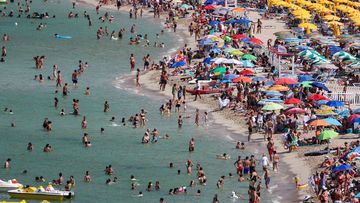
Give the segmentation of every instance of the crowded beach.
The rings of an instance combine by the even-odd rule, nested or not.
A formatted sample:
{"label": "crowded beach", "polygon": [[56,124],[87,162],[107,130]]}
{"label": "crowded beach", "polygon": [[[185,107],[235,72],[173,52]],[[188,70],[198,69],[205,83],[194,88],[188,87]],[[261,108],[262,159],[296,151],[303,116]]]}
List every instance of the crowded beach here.
{"label": "crowded beach", "polygon": [[[255,2],[237,2],[235,6],[219,0],[208,0],[204,2],[180,1],[123,2],[119,0],[115,2],[110,1],[90,2],[99,16],[99,20],[111,23],[114,19],[110,13],[119,10],[129,13],[129,18],[142,18],[151,11],[155,19],[164,20],[164,28],[156,37],[160,41],[150,42],[146,34],[130,38],[129,45],[144,47],[154,46],[160,50],[167,46],[159,39],[164,32],[173,32],[184,38],[185,42],[176,54],[165,56],[158,63],[147,54],[140,59],[129,53],[130,85],[141,91],[154,90],[165,98],[166,102],[159,104],[160,117],[176,117],[175,125],[180,129],[185,127],[184,122],[189,119],[195,127],[207,127],[212,120],[224,128],[229,128],[234,135],[233,149],[247,152],[246,156],[233,157],[226,153],[218,153],[213,159],[234,167],[228,174],[220,174],[215,185],[207,185],[206,169],[201,164],[186,160],[185,167],[186,174],[195,176],[195,180],[178,187],[165,186],[169,194],[158,198],[159,203],[172,202],[173,195],[188,195],[188,189],[200,184],[203,189],[197,189],[194,195],[201,196],[202,191],[209,187],[215,187],[221,192],[228,179],[235,177],[240,183],[247,182],[248,186],[245,193],[237,192],[236,188],[221,201],[217,193],[213,194],[212,202],[247,201],[254,203],[272,201],[262,197],[273,190],[278,193],[272,186],[276,182],[278,188],[289,188],[298,194],[279,201],[284,202],[294,201],[307,202],[359,202],[360,195],[357,166],[360,155],[359,127],[360,113],[358,92],[360,61],[360,3],[346,0],[320,1],[313,2],[301,0],[291,1],[276,0]],[[60,200],[74,197],[75,176],[71,176],[67,179],[60,173],[46,188],[21,185],[12,177],[0,177],[11,181],[0,181],[0,186],[11,189],[7,192],[12,198],[29,199],[38,192],[42,199],[55,198]],[[151,131],[147,125],[147,110],[141,109],[128,118],[122,117],[120,125],[144,129],[144,135],[139,140],[138,145],[149,145],[171,139],[171,134],[160,134],[156,127]],[[53,65],[53,74],[46,79],[43,75],[36,75],[34,80],[42,83],[47,80],[53,80],[57,94],[68,97],[70,84],[64,82],[62,74],[57,65]],[[145,199],[148,192],[161,190],[159,181],[146,183],[142,189],[134,175],[130,175],[130,189],[139,193],[133,197]],[[31,0],[18,5],[18,11],[10,11],[2,8],[2,17],[10,17],[28,13],[29,17],[50,18],[49,14],[30,13]],[[107,27],[100,27],[94,35],[96,39],[124,40],[125,29],[110,33]],[[86,72],[90,64],[80,60],[77,68],[71,75],[72,86],[76,87],[80,76]],[[118,177],[114,175],[113,165],[108,164],[103,171],[109,177],[103,182],[107,185],[119,184]],[[8,63],[6,42],[13,40],[10,34],[3,32],[1,63]],[[196,139],[190,137],[187,148],[188,153],[198,153]],[[80,116],[80,99],[73,99],[71,115]],[[92,144],[89,134],[84,131],[81,141],[84,148],[91,148]],[[34,59],[36,69],[43,69],[46,57],[37,55]],[[281,171],[295,162],[304,164],[300,170]],[[44,131],[51,132],[53,123],[46,117],[42,126]],[[12,158],[4,157],[4,170],[12,170]],[[109,112],[112,107],[106,99],[102,104],[104,113]],[[85,170],[83,181],[90,184],[92,179],[89,171]],[[53,150],[51,144],[46,144],[42,151],[50,155]],[[85,130],[88,126],[87,117],[82,115],[81,128]],[[85,96],[91,96],[90,87],[83,87]],[[55,34],[57,39],[72,39],[68,36]],[[84,17],[92,27],[91,17],[84,12]],[[137,29],[134,23],[128,32],[135,34]],[[43,176],[35,177],[37,183],[45,182]],[[54,99],[54,108],[58,107],[59,99],[57,95]],[[78,13],[69,13],[68,18],[78,18]],[[13,114],[12,109],[6,107],[3,111],[7,114]],[[26,149],[30,152],[34,147],[30,141]],[[111,117],[112,125],[118,125],[115,117]],[[281,183],[281,177],[288,174],[286,182]],[[103,16],[98,14],[101,9],[108,11]],[[66,116],[66,112],[61,108],[59,116]],[[106,128],[99,126],[100,132],[105,134]],[[20,128],[13,121],[10,128]],[[40,24],[37,29],[46,29],[46,25]],[[1,1],[5,6],[14,2]],[[60,188],[65,190],[54,189],[53,185]],[[173,163],[169,163],[169,168],[173,168]],[[74,8],[79,4],[73,1]]]}

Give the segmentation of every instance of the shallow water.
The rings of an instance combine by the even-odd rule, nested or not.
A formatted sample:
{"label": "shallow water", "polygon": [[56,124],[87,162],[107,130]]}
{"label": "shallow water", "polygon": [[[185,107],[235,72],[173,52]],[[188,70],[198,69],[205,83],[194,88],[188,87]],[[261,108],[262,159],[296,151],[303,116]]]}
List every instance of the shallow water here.
{"label": "shallow water", "polygon": [[[130,53],[135,53],[140,69],[142,64],[141,58],[149,52],[154,59],[168,53],[166,49],[137,47],[128,45],[129,32],[122,41],[112,41],[108,39],[96,40],[96,31],[99,26],[109,26],[111,31],[124,27],[129,31],[132,24],[136,22],[138,33],[148,33],[152,43],[156,40],[155,33],[159,33],[160,25],[148,20],[129,20],[127,14],[112,13],[116,19],[113,24],[102,24],[96,20],[94,9],[85,7],[77,8],[80,17],[76,19],[67,19],[67,13],[72,10],[70,1],[50,1],[46,3],[34,1],[31,11],[49,12],[50,16],[56,14],[56,19],[37,20],[33,19],[0,17],[0,34],[8,33],[12,41],[5,43],[1,42],[1,46],[5,45],[8,50],[7,63],[0,63],[0,108],[8,107],[14,111],[14,116],[0,111],[0,161],[4,161],[8,158],[12,159],[10,170],[0,169],[0,178],[5,179],[17,178],[21,183],[32,185],[40,185],[34,182],[34,176],[44,176],[47,182],[57,178],[57,173],[62,172],[66,179],[73,174],[77,182],[74,190],[77,196],[71,202],[80,203],[91,202],[157,202],[161,196],[170,202],[209,202],[217,192],[222,202],[228,202],[230,191],[235,190],[247,197],[247,183],[239,184],[235,178],[225,180],[225,188],[221,190],[216,189],[216,182],[219,177],[235,171],[233,166],[234,158],[245,153],[236,151],[232,141],[223,138],[224,130],[204,127],[194,128],[192,117],[186,121],[183,128],[178,130],[175,116],[168,118],[160,117],[158,109],[161,99],[157,97],[147,97],[113,87],[113,81],[117,78],[129,73],[128,57]],[[129,126],[111,126],[110,119],[114,115],[119,122],[122,117],[129,117],[142,108],[146,109],[149,121],[147,128],[157,128],[163,136],[166,132],[172,137],[168,140],[160,139],[158,143],[145,145],[139,144],[145,128],[134,129]],[[66,97],[54,94],[55,82],[46,80],[42,83],[33,80],[34,75],[42,74],[46,77],[52,73],[52,65],[57,64],[62,73],[65,82],[71,83],[71,73],[77,66],[79,60],[87,61],[90,65],[88,69],[80,76],[78,89],[70,85],[70,94]],[[204,167],[208,182],[208,186],[197,186],[188,190],[188,195],[167,196],[167,192],[171,188],[188,185],[191,179],[196,179],[195,175],[186,175],[185,161],[190,158],[195,165],[198,161]],[[88,122],[88,131],[93,147],[87,148],[82,147],[81,138],[84,132],[81,128],[81,116],[76,117],[71,115],[59,116],[60,109],[64,108],[67,113],[72,111],[71,102],[73,98],[80,99],[80,115],[86,115]],[[107,177],[102,170],[110,163],[113,167],[119,183],[110,186],[104,185]],[[37,55],[46,55],[45,70],[36,70],[32,58]],[[159,40],[166,43],[168,49],[176,45],[176,36],[166,32]],[[145,192],[147,184],[151,180],[154,185],[156,180],[160,181],[161,190],[157,192]],[[43,132],[42,123],[46,116],[53,122],[53,132]],[[138,178],[140,184],[137,191],[130,191],[130,177],[131,173]],[[196,151],[188,154],[187,143],[192,136],[196,138]],[[229,153],[233,159],[228,161],[216,160],[215,156],[224,152]],[[82,14],[85,9],[92,16],[93,26],[89,27]],[[84,183],[82,179],[86,170],[90,171],[93,179],[92,183]],[[54,33],[73,36],[71,40],[60,40],[53,37]],[[53,152],[44,154],[42,150],[46,143],[52,144]],[[104,100],[110,101],[110,112],[104,114],[103,107]],[[47,28],[41,32],[35,29],[40,22],[47,24]],[[26,152],[27,142],[34,143],[34,152]],[[59,109],[53,108],[53,99],[56,95],[59,99]],[[91,87],[91,97],[83,94],[86,86]],[[144,198],[132,197],[139,191],[144,191]],[[0,193],[0,201],[10,198],[6,193]],[[193,196],[198,188],[203,192],[201,197]],[[176,165],[173,169],[168,168],[170,161]],[[10,122],[16,122],[16,128],[10,128]],[[105,127],[105,134],[100,134],[100,127]],[[25,175],[20,173],[25,169],[29,172]],[[177,169],[181,169],[181,175],[177,175]]]}

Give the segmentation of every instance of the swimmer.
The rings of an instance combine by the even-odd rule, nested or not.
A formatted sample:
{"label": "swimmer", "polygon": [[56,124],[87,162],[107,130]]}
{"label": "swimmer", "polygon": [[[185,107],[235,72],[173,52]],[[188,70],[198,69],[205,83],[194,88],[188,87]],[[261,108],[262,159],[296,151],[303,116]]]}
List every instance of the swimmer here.
{"label": "swimmer", "polygon": [[223,155],[216,155],[216,158],[219,159],[227,160],[230,159],[230,155],[229,155],[225,153],[221,154]]}
{"label": "swimmer", "polygon": [[86,87],[85,94],[86,96],[90,96],[91,92],[90,94],[90,87]]}
{"label": "swimmer", "polygon": [[60,116],[65,116],[66,115],[63,108],[62,110],[61,108]]}

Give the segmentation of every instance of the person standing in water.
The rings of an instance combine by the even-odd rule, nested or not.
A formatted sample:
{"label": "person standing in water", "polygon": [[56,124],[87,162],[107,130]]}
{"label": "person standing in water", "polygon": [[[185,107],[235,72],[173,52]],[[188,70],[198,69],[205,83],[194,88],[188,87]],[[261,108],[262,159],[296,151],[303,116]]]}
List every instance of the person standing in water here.
{"label": "person standing in water", "polygon": [[141,85],[139,81],[140,79],[140,69],[137,69],[136,78],[136,87],[141,87]]}
{"label": "person standing in water", "polygon": [[130,56],[130,60],[129,58],[130,62],[130,67],[131,69],[129,70],[133,71],[135,68],[135,58],[133,52]]}
{"label": "person standing in water", "polygon": [[62,77],[60,69],[58,72],[57,70],[57,76],[56,83],[57,81],[56,86],[57,87],[62,87]]}
{"label": "person standing in water", "polygon": [[104,111],[105,113],[109,111],[109,106],[108,101],[105,101],[104,106]]}
{"label": "person standing in water", "polygon": [[195,123],[198,127],[199,125],[200,117],[200,113],[199,109],[196,109],[195,118]]}

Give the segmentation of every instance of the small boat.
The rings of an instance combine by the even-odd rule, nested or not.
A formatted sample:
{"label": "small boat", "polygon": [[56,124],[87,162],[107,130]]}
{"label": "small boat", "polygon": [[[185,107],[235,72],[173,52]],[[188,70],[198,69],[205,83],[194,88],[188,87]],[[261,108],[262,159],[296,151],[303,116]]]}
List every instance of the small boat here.
{"label": "small boat", "polygon": [[22,189],[11,190],[7,191],[11,198],[26,199],[33,199],[50,200],[54,200],[61,201],[65,199],[70,199],[74,197],[74,192],[70,191],[65,191],[53,189],[53,188],[49,191],[45,190],[44,188],[40,186],[39,188],[33,187],[22,188]]}
{"label": "small boat", "polygon": [[18,189],[16,188],[22,187],[22,184],[21,184],[15,179],[10,180],[6,181],[4,181],[0,179],[0,191],[5,191],[13,189]]}
{"label": "small boat", "polygon": [[1,201],[0,203],[27,203],[25,202],[27,201],[23,200],[19,202],[13,202],[5,201]]}
{"label": "small boat", "polygon": [[208,89],[198,90],[194,89],[186,90],[186,92],[194,95],[197,94],[207,94],[222,93],[222,92],[232,90],[231,88],[226,88],[228,89]]}

